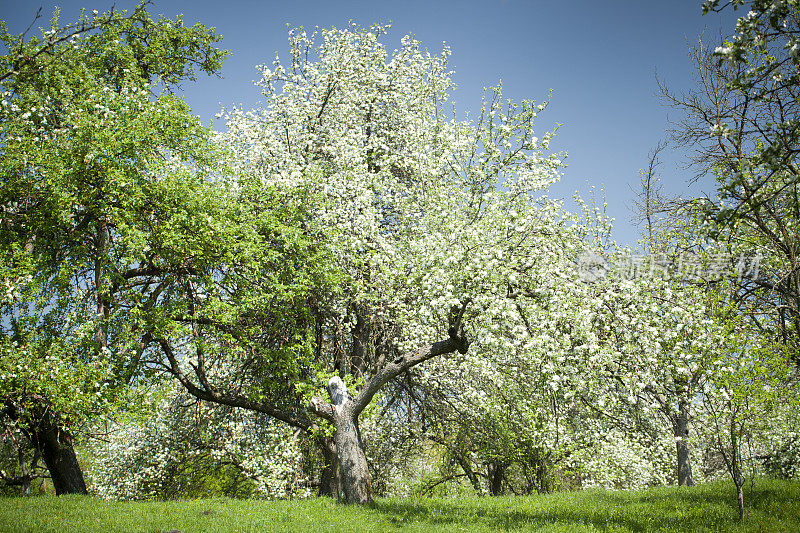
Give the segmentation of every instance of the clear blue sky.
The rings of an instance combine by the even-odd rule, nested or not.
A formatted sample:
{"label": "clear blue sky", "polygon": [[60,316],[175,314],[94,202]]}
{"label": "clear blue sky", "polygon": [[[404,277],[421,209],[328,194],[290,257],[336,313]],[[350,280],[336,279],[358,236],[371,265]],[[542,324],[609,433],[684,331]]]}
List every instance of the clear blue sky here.
{"label": "clear blue sky", "polygon": [[[569,198],[576,189],[585,195],[591,185],[605,190],[609,215],[615,217],[615,238],[621,243],[634,245],[640,231],[631,224],[631,208],[640,170],[646,166],[648,152],[664,137],[669,118],[677,118],[676,112],[664,107],[657,96],[656,75],[677,91],[691,86],[693,73],[687,57],[688,44],[695,44],[701,32],[709,42],[732,30],[737,13],[701,15],[701,0],[601,0],[373,1],[266,1],[248,0],[198,1],[157,0],[150,9],[151,14],[184,15],[185,24],[201,23],[215,27],[224,37],[223,46],[233,51],[223,68],[223,79],[202,79],[195,85],[184,88],[187,100],[207,123],[218,112],[220,103],[254,105],[261,95],[252,84],[257,75],[254,65],[273,60],[276,51],[283,55],[287,49],[286,25],[310,27],[344,26],[351,20],[366,26],[374,22],[393,22],[387,43],[393,49],[404,34],[412,33],[432,52],[438,52],[445,41],[452,49],[451,66],[458,89],[453,93],[459,112],[474,111],[479,105],[483,87],[503,81],[505,95],[516,100],[526,98],[542,101],[554,90],[549,109],[537,120],[541,132],[563,123],[552,147],[569,153],[568,166],[562,181],[551,189],[550,196]],[[43,9],[42,26],[46,26],[55,4],[61,6],[62,22],[74,21],[82,7],[105,11],[114,3],[109,0],[16,1],[0,0],[0,15],[14,33],[26,29],[40,5]],[[682,169],[683,153],[665,153],[662,177],[669,192],[687,195],[691,172]],[[117,0],[116,10],[129,9],[138,3],[131,0]]]}

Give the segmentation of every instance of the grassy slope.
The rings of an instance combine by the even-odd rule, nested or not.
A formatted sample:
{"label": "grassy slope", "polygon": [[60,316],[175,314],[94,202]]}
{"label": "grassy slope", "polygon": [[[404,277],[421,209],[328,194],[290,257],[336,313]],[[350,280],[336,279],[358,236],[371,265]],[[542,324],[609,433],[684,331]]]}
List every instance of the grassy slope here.
{"label": "grassy slope", "polygon": [[419,499],[386,498],[369,508],[345,506],[325,498],[296,501],[264,501],[220,499],[155,502],[109,502],[91,497],[0,498],[0,531],[36,532],[57,531],[80,532],[84,531],[159,532],[178,530],[182,532],[333,531],[485,531],[508,530],[564,531],[800,531],[800,484],[761,479],[755,484],[750,515],[741,524],[736,520],[735,499],[731,484],[722,482],[691,488],[668,487],[638,492],[587,491],[528,497]]}

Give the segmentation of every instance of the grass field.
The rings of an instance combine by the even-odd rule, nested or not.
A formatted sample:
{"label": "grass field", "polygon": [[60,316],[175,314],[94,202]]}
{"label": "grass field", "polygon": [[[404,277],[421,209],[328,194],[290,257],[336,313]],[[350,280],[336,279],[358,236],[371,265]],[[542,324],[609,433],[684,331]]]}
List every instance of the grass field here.
{"label": "grass field", "polygon": [[616,532],[653,531],[735,531],[800,532],[800,483],[761,479],[755,483],[749,513],[743,522],[738,522],[734,493],[731,484],[721,482],[690,488],[668,487],[636,492],[591,490],[531,497],[465,498],[386,498],[367,508],[346,506],[328,498],[288,501],[267,501],[220,499],[147,502],[109,502],[97,498],[72,496],[60,497],[0,498],[0,532],[154,532],[177,531],[183,532],[342,531],[362,532],[375,531],[612,531]]}

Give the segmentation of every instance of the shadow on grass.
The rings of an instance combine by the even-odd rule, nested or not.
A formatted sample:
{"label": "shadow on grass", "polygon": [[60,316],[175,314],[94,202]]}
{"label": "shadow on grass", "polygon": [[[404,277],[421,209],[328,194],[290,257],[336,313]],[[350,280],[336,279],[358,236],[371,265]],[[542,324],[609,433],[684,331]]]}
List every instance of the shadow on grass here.
{"label": "shadow on grass", "polygon": [[[738,522],[735,494],[732,488],[715,484],[710,487],[670,488],[642,493],[593,491],[527,497],[471,498],[461,500],[377,501],[373,507],[399,528],[415,522],[433,525],[460,524],[472,524],[476,527],[506,529],[561,527],[624,531],[719,531],[748,525]],[[752,498],[753,521],[773,513],[777,495],[774,490],[755,488]],[[786,502],[785,510],[793,506],[790,500]],[[772,516],[781,524],[783,517]]]}

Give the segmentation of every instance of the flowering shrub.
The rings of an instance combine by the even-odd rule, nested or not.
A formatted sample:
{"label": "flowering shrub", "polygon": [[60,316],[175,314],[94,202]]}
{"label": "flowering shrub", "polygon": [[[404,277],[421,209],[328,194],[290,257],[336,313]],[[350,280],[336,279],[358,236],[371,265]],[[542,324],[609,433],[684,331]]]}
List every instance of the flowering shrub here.
{"label": "flowering shrub", "polygon": [[152,394],[152,415],[146,418],[110,423],[106,438],[93,443],[94,462],[90,468],[91,490],[102,497],[112,499],[142,499],[220,495],[243,497],[279,498],[303,497],[312,494],[305,467],[303,445],[290,430],[272,420],[251,413],[198,402],[174,384],[167,384]]}
{"label": "flowering shrub", "polygon": [[790,431],[786,436],[786,440],[780,444],[765,462],[766,472],[771,475],[777,477],[791,479],[796,479],[800,478],[800,434],[794,431]]}
{"label": "flowering shrub", "polygon": [[675,468],[675,443],[667,431],[663,432],[660,439],[647,439],[639,435],[626,434],[618,429],[610,429],[595,442],[572,455],[565,463],[578,478],[581,488],[598,487],[610,489],[629,489],[636,490],[653,486],[672,484],[676,483]]}

